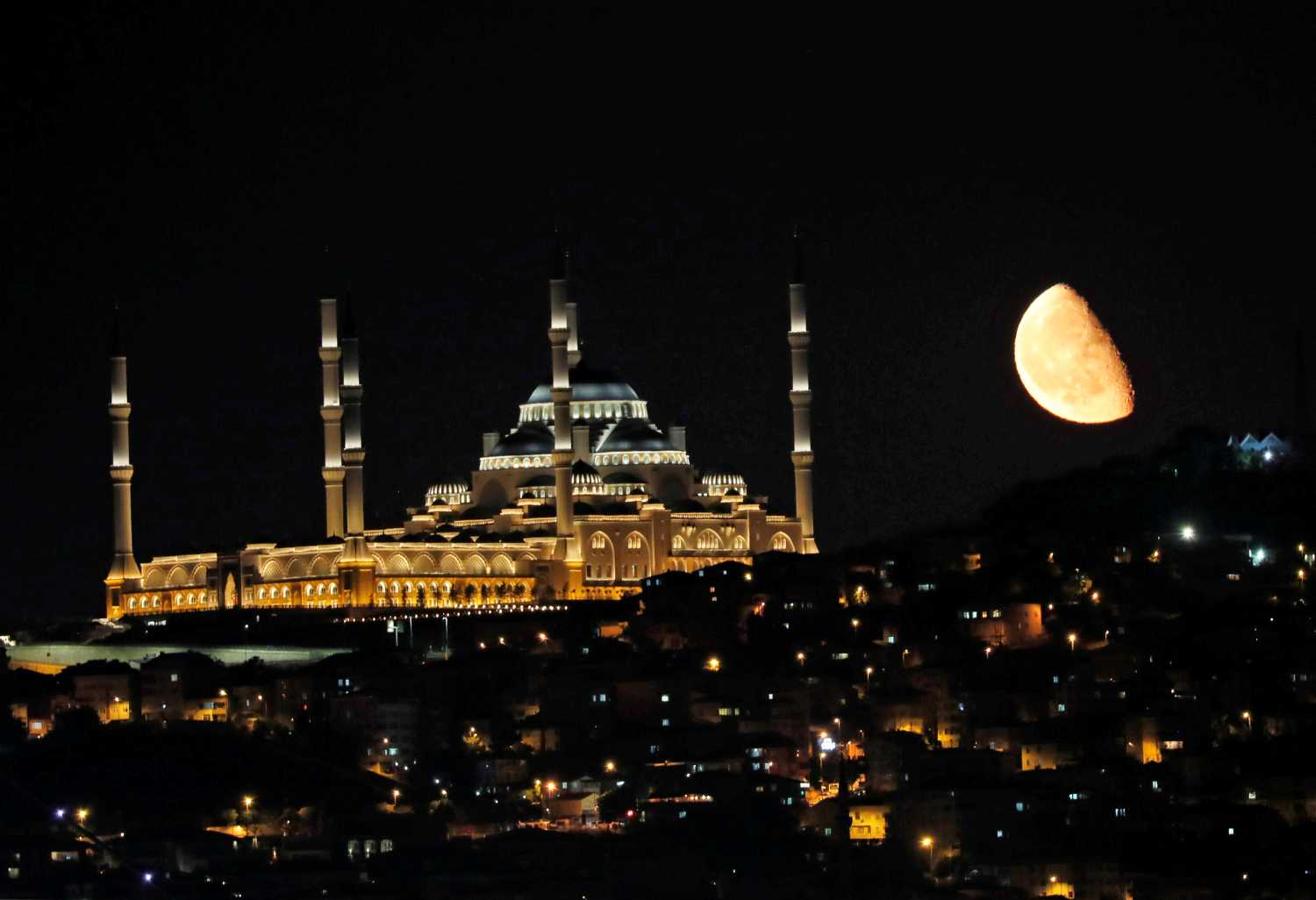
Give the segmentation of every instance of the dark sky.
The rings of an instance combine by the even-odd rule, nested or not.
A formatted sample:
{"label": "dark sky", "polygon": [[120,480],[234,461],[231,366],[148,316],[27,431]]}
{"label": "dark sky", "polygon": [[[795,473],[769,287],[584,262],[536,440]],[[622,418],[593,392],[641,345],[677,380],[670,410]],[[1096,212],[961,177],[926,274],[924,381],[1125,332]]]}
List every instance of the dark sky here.
{"label": "dark sky", "polygon": [[[316,296],[351,285],[362,335],[366,412],[368,524],[396,523],[432,480],[475,463],[482,431],[511,427],[518,403],[548,371],[546,272],[550,228],[560,221],[574,247],[586,355],[627,375],[662,425],[683,415],[696,462],[737,464],[753,488],[790,502],[786,302],[789,228],[799,221],[809,240],[819,539],[826,549],[972,514],[1014,483],[1149,447],[1188,423],[1242,429],[1282,426],[1290,416],[1292,330],[1309,315],[1313,133],[1312,13],[1147,5],[1136,13],[964,14],[954,7],[860,19],[755,13],[736,18],[654,4],[622,11],[461,12],[417,5],[54,4],[7,29],[7,218],[13,266],[6,267],[6,574],[0,608],[98,611],[110,549],[106,353],[110,302],[123,301],[129,345],[137,556],[315,535],[322,524]],[[1011,367],[1011,338],[1019,313],[1040,290],[1063,279],[1086,295],[1121,347],[1138,390],[1135,416],[1114,426],[1082,429],[1048,417],[1023,394]],[[318,250],[334,247],[332,272]]]}

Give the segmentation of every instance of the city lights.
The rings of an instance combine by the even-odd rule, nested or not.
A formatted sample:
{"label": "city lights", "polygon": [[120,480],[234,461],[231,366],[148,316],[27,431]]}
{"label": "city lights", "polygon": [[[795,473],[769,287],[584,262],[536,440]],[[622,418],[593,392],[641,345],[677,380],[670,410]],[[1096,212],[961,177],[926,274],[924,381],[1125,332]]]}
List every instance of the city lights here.
{"label": "city lights", "polygon": [[1191,525],[1183,525],[1180,529],[1179,534],[1181,539],[1185,542],[1191,542],[1195,540],[1197,536],[1197,533],[1195,527]]}
{"label": "city lights", "polygon": [[722,664],[718,656],[709,656],[704,663],[704,670],[711,672],[717,672],[721,670]]}

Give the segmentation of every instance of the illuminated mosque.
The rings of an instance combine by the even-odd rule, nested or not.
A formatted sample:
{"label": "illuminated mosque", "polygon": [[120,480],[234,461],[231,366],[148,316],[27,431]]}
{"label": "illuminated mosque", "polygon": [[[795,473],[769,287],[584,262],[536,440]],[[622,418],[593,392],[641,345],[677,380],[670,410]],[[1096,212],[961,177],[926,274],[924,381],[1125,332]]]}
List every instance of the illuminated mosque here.
{"label": "illuminated mosque", "polygon": [[728,560],[750,563],[754,554],[770,551],[815,553],[806,294],[798,235],[788,292],[795,515],[771,514],[737,471],[696,468],[687,452],[684,426],[661,430],[651,422],[647,402],[623,379],[582,362],[567,253],[556,252],[549,287],[551,381],[530,392],[511,431],[484,433],[481,457],[470,477],[431,485],[403,522],[387,527],[366,527],[363,508],[364,446],[360,345],[346,302],[320,300],[325,539],[304,547],[252,542],[239,550],[154,557],[139,566],[132,545],[127,358],[116,331],[110,359],[114,560],[105,581],[107,618],[238,608],[371,609],[538,608],[571,600],[615,600],[638,591],[647,577],[669,571],[690,571]]}

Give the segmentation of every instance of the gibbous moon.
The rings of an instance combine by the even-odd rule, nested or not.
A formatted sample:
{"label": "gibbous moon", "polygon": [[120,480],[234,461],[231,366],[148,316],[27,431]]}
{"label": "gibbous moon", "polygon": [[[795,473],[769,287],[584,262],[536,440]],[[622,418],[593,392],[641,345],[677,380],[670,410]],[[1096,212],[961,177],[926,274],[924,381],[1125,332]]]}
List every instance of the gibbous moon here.
{"label": "gibbous moon", "polygon": [[1018,376],[1028,393],[1041,407],[1059,418],[1082,424],[1109,423],[1130,415],[1134,407],[1134,392],[1126,368],[1112,339],[1082,296],[1066,284],[1056,284],[1046,290],[1031,303],[1020,320],[1015,337],[1014,354]]}

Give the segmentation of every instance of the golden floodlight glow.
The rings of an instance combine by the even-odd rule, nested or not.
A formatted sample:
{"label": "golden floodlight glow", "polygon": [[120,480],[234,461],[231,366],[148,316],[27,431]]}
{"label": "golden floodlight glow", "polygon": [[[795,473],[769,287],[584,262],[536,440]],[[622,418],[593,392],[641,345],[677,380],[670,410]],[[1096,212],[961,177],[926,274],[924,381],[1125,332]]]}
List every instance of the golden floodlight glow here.
{"label": "golden floodlight glow", "polygon": [[1021,318],[1015,337],[1014,354],[1018,375],[1027,392],[1041,407],[1059,418],[1082,424],[1108,423],[1127,417],[1134,410],[1134,392],[1126,368],[1112,339],[1081,295],[1065,284],[1057,284],[1047,289],[1032,302]]}

